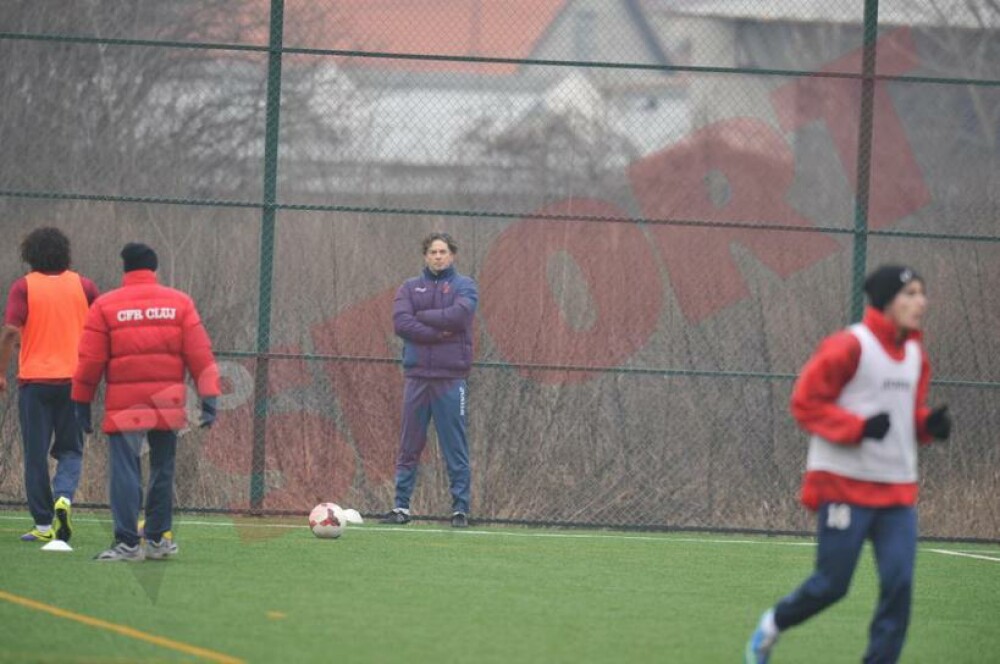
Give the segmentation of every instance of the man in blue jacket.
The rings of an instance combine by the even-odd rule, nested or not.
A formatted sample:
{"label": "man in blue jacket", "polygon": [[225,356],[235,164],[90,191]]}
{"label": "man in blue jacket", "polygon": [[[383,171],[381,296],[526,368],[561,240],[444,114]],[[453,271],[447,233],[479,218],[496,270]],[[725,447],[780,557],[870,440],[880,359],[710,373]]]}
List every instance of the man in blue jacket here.
{"label": "man in blue jacket", "polygon": [[398,290],[395,298],[393,317],[395,333],[403,339],[404,394],[400,445],[396,463],[395,508],[382,519],[382,523],[405,524],[410,521],[410,500],[415,484],[420,456],[426,444],[429,420],[433,418],[443,456],[447,466],[452,497],[452,527],[468,526],[471,476],[466,428],[468,396],[466,379],[471,368],[473,351],[472,328],[479,295],[473,278],[456,273],[453,266],[458,247],[449,234],[436,232],[426,237],[422,244],[425,266],[420,276],[407,280]]}

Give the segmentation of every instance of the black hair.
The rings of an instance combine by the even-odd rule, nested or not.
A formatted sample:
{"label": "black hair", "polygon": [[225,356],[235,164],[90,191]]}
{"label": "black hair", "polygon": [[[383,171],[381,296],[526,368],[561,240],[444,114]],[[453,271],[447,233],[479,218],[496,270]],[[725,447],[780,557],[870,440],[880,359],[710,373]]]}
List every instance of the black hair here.
{"label": "black hair", "polygon": [[433,232],[422,240],[422,253],[426,254],[432,243],[439,240],[445,242],[448,247],[450,252],[454,254],[458,253],[458,245],[448,233],[440,232]]}
{"label": "black hair", "polygon": [[20,248],[22,260],[27,263],[33,271],[46,272],[60,272],[69,268],[71,263],[70,241],[64,233],[55,227],[42,227],[30,232],[21,242]]}

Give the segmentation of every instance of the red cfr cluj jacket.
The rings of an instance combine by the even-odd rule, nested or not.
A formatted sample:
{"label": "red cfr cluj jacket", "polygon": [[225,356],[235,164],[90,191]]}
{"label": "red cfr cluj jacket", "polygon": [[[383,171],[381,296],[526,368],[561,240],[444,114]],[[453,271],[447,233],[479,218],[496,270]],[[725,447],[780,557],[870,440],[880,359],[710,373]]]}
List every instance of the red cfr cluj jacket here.
{"label": "red cfr cluj jacket", "polygon": [[[846,329],[825,338],[803,369],[794,387],[791,402],[791,411],[801,428],[834,443],[849,446],[859,445],[863,436],[864,418],[840,407],[837,402],[843,388],[851,381],[859,365],[861,346],[857,338]],[[917,482],[895,483],[865,481],[843,476],[832,472],[812,470],[804,474],[800,501],[810,509],[815,510],[824,503],[847,503],[867,507],[909,506],[915,504],[918,491]],[[897,327],[877,309],[867,307],[862,323],[872,332],[888,355],[897,361],[903,358],[903,344],[896,341]],[[930,378],[930,367],[926,354],[921,346],[921,369],[916,391],[915,422],[918,440],[923,444],[931,440],[926,430],[926,421],[930,411],[926,404]],[[904,340],[921,339],[920,332],[911,332]]]}
{"label": "red cfr cluj jacket", "polygon": [[136,270],[125,273],[122,286],[97,298],[88,312],[79,346],[79,363],[73,378],[72,400],[90,403],[105,372],[107,384],[103,430],[107,433],[153,429],[178,430],[187,425],[185,370],[193,377],[200,398],[220,395],[219,374],[210,341],[191,298],[185,293],[159,284],[152,270]]}

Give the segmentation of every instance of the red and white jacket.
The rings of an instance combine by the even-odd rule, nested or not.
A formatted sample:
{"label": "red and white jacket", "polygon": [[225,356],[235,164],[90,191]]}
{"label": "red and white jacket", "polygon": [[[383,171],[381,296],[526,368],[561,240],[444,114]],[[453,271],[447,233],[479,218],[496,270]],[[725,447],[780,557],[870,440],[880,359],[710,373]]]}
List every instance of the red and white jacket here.
{"label": "red and white jacket", "polygon": [[[840,331],[826,338],[803,368],[794,388],[791,401],[792,414],[802,428],[813,435],[801,495],[802,504],[814,511],[827,502],[846,503],[868,507],[912,506],[917,499],[916,454],[917,445],[932,440],[925,427],[930,410],[926,405],[931,371],[919,332],[910,332],[901,342],[897,342],[898,329],[881,311],[868,307],[861,325]],[[863,439],[864,419],[882,411],[890,413],[890,431],[882,441]]]}
{"label": "red and white jacket", "polygon": [[154,429],[163,430],[178,430],[187,425],[185,370],[193,377],[199,397],[220,395],[219,374],[210,341],[191,298],[186,293],[158,284],[155,272],[148,270],[136,270],[125,273],[122,287],[98,297],[88,312],[79,346],[79,362],[73,378],[72,400],[90,403],[105,371],[107,383],[103,429],[106,433]]}

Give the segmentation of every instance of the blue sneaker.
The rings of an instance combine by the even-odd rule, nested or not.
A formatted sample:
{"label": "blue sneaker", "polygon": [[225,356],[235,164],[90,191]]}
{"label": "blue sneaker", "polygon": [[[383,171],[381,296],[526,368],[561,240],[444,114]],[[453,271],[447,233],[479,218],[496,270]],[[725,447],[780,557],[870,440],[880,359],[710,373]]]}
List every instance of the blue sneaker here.
{"label": "blue sneaker", "polygon": [[773,615],[773,609],[769,609],[762,616],[757,627],[746,644],[744,655],[744,664],[768,664],[771,650],[777,641],[779,634],[774,628]]}

